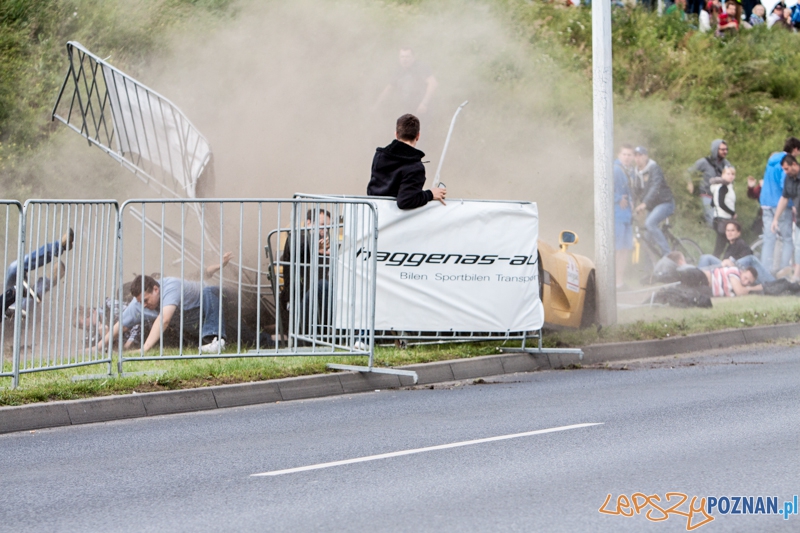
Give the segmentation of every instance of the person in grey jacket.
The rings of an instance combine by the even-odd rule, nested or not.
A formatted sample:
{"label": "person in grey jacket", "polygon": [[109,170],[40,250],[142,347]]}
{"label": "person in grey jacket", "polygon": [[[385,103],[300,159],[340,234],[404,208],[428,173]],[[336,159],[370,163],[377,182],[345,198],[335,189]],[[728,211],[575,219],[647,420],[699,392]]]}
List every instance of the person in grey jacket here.
{"label": "person in grey jacket", "polygon": [[710,188],[713,179],[721,177],[723,169],[732,165],[726,158],[728,151],[728,144],[722,139],[715,139],[711,144],[711,150],[709,156],[698,159],[688,170],[688,177],[687,188],[691,194],[694,192],[694,179],[699,179],[699,194],[703,203],[704,215],[706,222],[709,226],[713,226],[714,210],[712,206],[712,196]]}
{"label": "person in grey jacket", "polygon": [[637,180],[641,190],[640,194],[636,194],[640,201],[635,210],[637,214],[648,211],[645,223],[647,231],[647,236],[651,243],[661,250],[662,256],[670,252],[670,246],[660,227],[661,223],[675,211],[674,195],[666,182],[663,171],[655,161],[650,159],[646,148],[640,146],[635,148],[635,156]]}

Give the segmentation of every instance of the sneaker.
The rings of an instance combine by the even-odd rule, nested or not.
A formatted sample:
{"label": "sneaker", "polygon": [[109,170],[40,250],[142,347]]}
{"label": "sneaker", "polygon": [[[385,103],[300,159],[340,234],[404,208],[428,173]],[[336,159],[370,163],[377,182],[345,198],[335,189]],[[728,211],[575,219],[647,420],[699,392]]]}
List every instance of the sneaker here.
{"label": "sneaker", "polygon": [[60,251],[68,251],[72,249],[74,242],[74,231],[70,227],[68,231],[63,235],[61,241],[61,246]]}
{"label": "sneaker", "polygon": [[368,351],[368,345],[364,342],[360,340],[355,342],[353,346],[354,350],[363,351]]}
{"label": "sneaker", "polygon": [[200,349],[201,353],[220,353],[224,349],[225,341],[224,339],[219,339],[215,337],[209,344],[202,345]]}

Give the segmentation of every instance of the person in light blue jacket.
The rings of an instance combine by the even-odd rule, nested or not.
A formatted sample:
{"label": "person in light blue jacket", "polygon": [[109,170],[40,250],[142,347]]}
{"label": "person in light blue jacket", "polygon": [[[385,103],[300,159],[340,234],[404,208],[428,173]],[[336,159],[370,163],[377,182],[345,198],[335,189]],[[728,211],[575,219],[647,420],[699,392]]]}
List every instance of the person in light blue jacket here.
{"label": "person in light blue jacket", "polygon": [[614,200],[616,267],[616,283],[618,288],[623,286],[628,257],[633,247],[632,216],[632,198],[629,185],[634,165],[634,150],[631,144],[622,144],[618,156],[613,165],[614,191]]}
{"label": "person in light blue jacket", "polygon": [[[782,193],[785,179],[785,173],[781,167],[781,162],[784,156],[788,154],[797,157],[800,152],[800,139],[789,137],[785,143],[783,151],[772,154],[768,160],[764,175],[763,184],[759,199],[762,208],[763,234],[763,241],[761,253],[761,263],[768,271],[775,272],[789,265],[794,251],[792,233],[792,209],[786,209],[778,220],[778,234],[774,233],[771,228],[777,205]],[[776,242],[779,236],[783,245],[779,264],[775,265],[773,260]]]}

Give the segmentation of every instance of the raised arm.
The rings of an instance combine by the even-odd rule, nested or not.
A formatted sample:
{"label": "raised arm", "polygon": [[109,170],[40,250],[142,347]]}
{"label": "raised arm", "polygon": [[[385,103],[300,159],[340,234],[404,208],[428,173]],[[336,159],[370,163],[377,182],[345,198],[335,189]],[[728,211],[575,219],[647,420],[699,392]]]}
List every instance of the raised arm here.
{"label": "raised arm", "polygon": [[224,253],[221,264],[212,265],[206,268],[205,274],[205,278],[208,279],[212,278],[215,274],[223,268],[229,263],[231,259],[233,254],[230,250]]}

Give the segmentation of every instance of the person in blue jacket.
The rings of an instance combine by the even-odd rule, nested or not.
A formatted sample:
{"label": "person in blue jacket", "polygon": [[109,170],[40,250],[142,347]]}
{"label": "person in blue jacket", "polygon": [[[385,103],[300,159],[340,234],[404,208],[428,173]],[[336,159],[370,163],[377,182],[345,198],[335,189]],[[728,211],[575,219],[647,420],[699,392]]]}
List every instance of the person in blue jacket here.
{"label": "person in blue jacket", "polygon": [[[762,207],[763,235],[763,241],[761,253],[761,263],[768,271],[775,272],[789,265],[794,252],[792,232],[792,209],[786,209],[777,220],[778,234],[772,231],[772,224],[776,211],[777,206],[782,194],[786,175],[781,166],[781,162],[787,154],[796,157],[800,154],[800,139],[789,137],[785,143],[783,151],[774,153],[769,157],[764,174],[763,184],[759,199]],[[780,264],[774,266],[773,261],[776,242],[779,235],[782,245]]]}
{"label": "person in blue jacket", "polygon": [[614,200],[616,267],[616,286],[620,289],[624,284],[624,278],[629,254],[633,247],[632,216],[632,198],[629,185],[634,165],[634,147],[629,144],[622,144],[618,153],[618,157],[613,163],[614,193]]}

